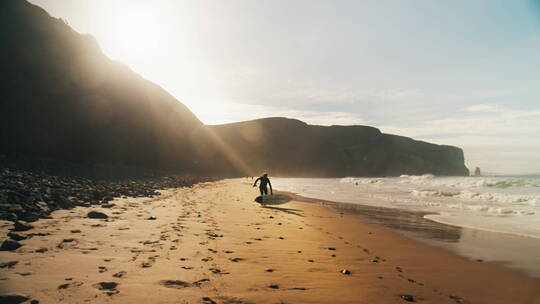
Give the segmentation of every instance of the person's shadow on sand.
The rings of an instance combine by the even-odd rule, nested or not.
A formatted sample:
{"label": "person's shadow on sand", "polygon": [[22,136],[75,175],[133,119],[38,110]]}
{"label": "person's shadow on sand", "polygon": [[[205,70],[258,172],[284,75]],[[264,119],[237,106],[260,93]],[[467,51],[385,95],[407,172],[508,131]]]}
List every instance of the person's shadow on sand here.
{"label": "person's shadow on sand", "polygon": [[271,209],[283,212],[290,214],[296,215],[301,217],[305,217],[304,216],[301,212],[303,212],[303,210],[290,208],[277,207],[269,206],[263,206],[263,208]]}

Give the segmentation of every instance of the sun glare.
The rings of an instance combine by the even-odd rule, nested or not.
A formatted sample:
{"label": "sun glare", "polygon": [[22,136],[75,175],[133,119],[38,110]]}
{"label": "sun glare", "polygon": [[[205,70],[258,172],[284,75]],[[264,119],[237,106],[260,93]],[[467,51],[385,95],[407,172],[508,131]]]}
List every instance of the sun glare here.
{"label": "sun glare", "polygon": [[153,6],[150,2],[139,2],[133,1],[124,6],[120,6],[112,16],[105,26],[106,37],[103,46],[106,52],[113,58],[130,63],[136,63],[146,56],[151,56],[156,54],[158,49],[163,46],[167,28],[164,24],[166,21],[167,14],[157,6]]}

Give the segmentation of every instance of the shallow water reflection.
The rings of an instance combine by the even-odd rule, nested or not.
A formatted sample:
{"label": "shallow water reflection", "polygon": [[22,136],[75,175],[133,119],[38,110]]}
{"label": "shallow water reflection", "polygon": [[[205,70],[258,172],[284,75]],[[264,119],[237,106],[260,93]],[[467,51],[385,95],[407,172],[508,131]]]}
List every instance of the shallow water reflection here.
{"label": "shallow water reflection", "polygon": [[474,260],[501,264],[507,267],[515,269],[534,277],[540,277],[540,239],[460,227],[443,224],[424,218],[427,213],[396,209],[353,204],[331,202],[312,199],[305,200],[328,206],[338,211],[360,217],[369,223],[389,228],[408,237],[437,247],[442,248]]}

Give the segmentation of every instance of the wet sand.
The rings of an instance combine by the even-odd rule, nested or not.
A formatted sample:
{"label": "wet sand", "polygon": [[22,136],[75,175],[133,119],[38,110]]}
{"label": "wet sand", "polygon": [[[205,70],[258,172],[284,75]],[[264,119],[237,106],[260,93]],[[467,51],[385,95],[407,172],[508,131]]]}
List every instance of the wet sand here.
{"label": "wet sand", "polygon": [[529,237],[455,226],[436,222],[423,216],[433,213],[348,203],[335,202],[305,197],[288,192],[284,192],[291,196],[298,201],[314,203],[329,207],[336,212],[343,212],[358,217],[369,224],[385,227],[405,236],[422,242],[432,246],[436,246],[473,260],[494,263],[517,270],[529,276],[540,278],[540,239]]}
{"label": "wet sand", "polygon": [[[324,206],[296,201],[280,206],[264,208],[252,201],[258,192],[243,180],[234,179],[163,191],[159,198],[115,199],[111,208],[78,207],[74,209],[53,212],[53,218],[33,223],[35,228],[19,234],[35,234],[31,238],[21,241],[22,247],[12,252],[0,251],[0,262],[0,295],[19,294],[43,303],[289,303],[407,303],[412,300],[422,303],[540,303],[540,281],[494,264],[471,261],[443,250],[407,238],[386,228],[371,225],[353,216],[332,211]],[[109,219],[91,219],[86,216],[91,209],[108,214]],[[12,224],[8,222],[1,222],[0,234],[5,237]]]}

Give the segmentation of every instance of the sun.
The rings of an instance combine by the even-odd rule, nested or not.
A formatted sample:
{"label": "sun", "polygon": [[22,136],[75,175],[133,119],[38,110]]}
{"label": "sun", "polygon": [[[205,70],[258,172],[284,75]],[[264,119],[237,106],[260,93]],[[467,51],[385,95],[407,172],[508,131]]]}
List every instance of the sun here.
{"label": "sun", "polygon": [[105,34],[103,47],[107,54],[113,58],[129,63],[137,62],[147,57],[157,53],[157,50],[162,47],[166,40],[167,27],[166,23],[167,19],[167,13],[162,10],[157,6],[147,2],[132,1],[127,3],[114,11],[105,26]]}

